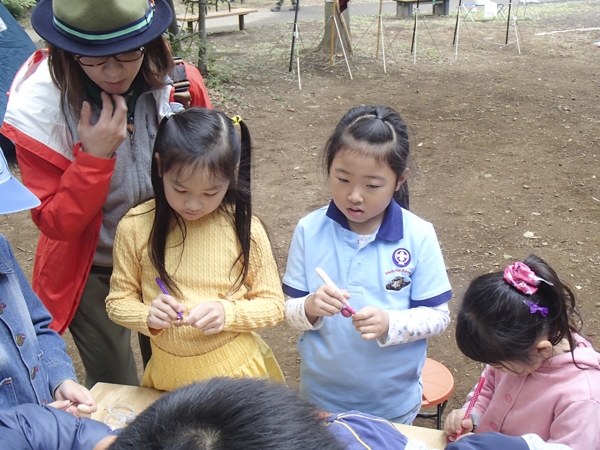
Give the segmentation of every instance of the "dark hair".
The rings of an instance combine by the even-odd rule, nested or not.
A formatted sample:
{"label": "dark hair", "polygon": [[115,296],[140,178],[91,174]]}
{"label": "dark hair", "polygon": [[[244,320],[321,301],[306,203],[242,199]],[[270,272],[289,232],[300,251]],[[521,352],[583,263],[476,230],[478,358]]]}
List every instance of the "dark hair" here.
{"label": "dark hair", "polygon": [[165,117],[160,123],[152,153],[160,155],[160,174],[157,160],[153,158],[151,168],[151,179],[154,190],[156,204],[154,220],[149,240],[149,252],[150,258],[160,277],[168,287],[174,291],[179,291],[172,276],[167,271],[165,265],[165,253],[167,236],[174,226],[178,226],[182,233],[184,246],[186,233],[185,222],[171,207],[166,199],[161,174],[172,171],[180,172],[186,169],[194,171],[205,169],[216,177],[228,181],[229,185],[219,209],[229,216],[234,226],[241,250],[231,269],[240,261],[242,267],[232,290],[237,290],[242,286],[248,273],[251,238],[251,222],[252,218],[251,197],[251,140],[249,131],[244,122],[240,122],[241,140],[232,120],[223,113],[203,108],[191,108],[169,118]]}
{"label": "dark hair", "polygon": [[[503,272],[497,272],[479,276],[471,282],[465,294],[457,316],[456,333],[457,344],[462,353],[473,360],[494,365],[510,362],[517,362],[529,365],[533,363],[531,357],[534,346],[542,338],[546,337],[551,344],[555,345],[565,338],[569,341],[572,354],[575,347],[573,332],[581,331],[582,323],[572,290],[558,278],[557,274],[544,260],[532,254],[526,257],[523,262],[539,277],[549,282],[540,282],[537,292],[528,296],[504,281]],[[526,300],[548,309],[547,317],[543,317],[539,312],[531,313]]]}
{"label": "dark hair", "polygon": [[[339,151],[349,151],[374,158],[390,167],[399,178],[403,175],[408,165],[409,151],[409,139],[406,125],[397,112],[390,107],[364,105],[353,108],[340,120],[333,134],[329,139],[324,149],[324,165],[328,175],[333,161]],[[394,195],[394,199],[405,209],[409,209],[409,196],[408,185],[406,180]]]}
{"label": "dark hair", "polygon": [[300,398],[298,394],[281,384],[273,384],[263,379],[250,379],[214,378],[205,382],[195,383],[166,394],[137,416],[133,422],[124,429],[116,440],[109,448],[113,450],[138,449],[209,450],[340,450],[344,448],[327,429],[315,406]]}
{"label": "dark hair", "polygon": [[[48,62],[51,76],[53,81],[67,102],[68,106],[79,116],[82,103],[86,97],[83,80],[88,77],[75,59],[73,54],[51,44],[48,44],[49,54]],[[154,89],[168,84],[167,76],[172,72],[174,65],[170,51],[162,36],[161,35],[144,45],[146,49],[140,70],[142,76],[147,86]]]}

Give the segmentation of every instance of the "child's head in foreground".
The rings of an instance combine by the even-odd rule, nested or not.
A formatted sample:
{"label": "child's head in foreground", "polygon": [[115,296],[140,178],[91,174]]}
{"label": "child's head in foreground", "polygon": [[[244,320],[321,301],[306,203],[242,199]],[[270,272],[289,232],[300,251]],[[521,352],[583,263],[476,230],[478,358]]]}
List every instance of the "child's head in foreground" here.
{"label": "child's head in foreground", "polygon": [[[177,291],[170,274],[165,272],[164,257],[167,235],[178,225],[185,237],[185,221],[197,220],[219,210],[229,215],[235,228],[241,249],[238,260],[242,262],[242,268],[237,281],[237,287],[241,286],[247,274],[250,248],[250,229],[252,216],[250,183],[251,179],[251,142],[249,130],[239,116],[231,119],[221,112],[202,108],[191,108],[184,111],[168,115],[161,121],[155,141],[151,175],[156,204],[155,217],[150,239],[150,256],[155,267],[168,288]],[[240,134],[235,128],[236,123],[240,128]]]}
{"label": "child's head in foreground", "polygon": [[[408,161],[410,151],[408,134],[406,125],[396,111],[387,106],[363,105],[351,109],[340,121],[326,144],[324,155],[324,165],[330,180],[333,199],[336,205],[348,218],[349,222],[365,220],[363,216],[377,213],[381,207],[387,207],[392,197],[403,207],[408,209],[408,187],[406,182]],[[361,211],[360,206],[356,211],[348,210],[348,202],[359,205],[362,200],[371,204],[373,211]],[[349,190],[355,181],[360,183],[361,189]]]}
{"label": "child's head in foreground", "polygon": [[457,316],[456,338],[459,349],[469,358],[497,367],[507,372],[519,375],[534,372],[544,360],[553,355],[553,348],[562,343],[570,345],[571,353],[575,347],[573,333],[580,330],[580,316],[576,307],[574,294],[569,287],[561,282],[556,273],[545,261],[534,255],[528,255],[523,262],[512,263],[502,272],[497,272],[479,276],[471,282],[465,294]]}
{"label": "child's head in foreground", "polygon": [[300,398],[298,394],[281,384],[273,384],[265,380],[253,379],[214,378],[205,382],[193,384],[168,393],[138,415],[134,421],[126,427],[110,448],[112,450],[137,449],[222,450],[340,450],[344,448],[327,429],[315,406]]}

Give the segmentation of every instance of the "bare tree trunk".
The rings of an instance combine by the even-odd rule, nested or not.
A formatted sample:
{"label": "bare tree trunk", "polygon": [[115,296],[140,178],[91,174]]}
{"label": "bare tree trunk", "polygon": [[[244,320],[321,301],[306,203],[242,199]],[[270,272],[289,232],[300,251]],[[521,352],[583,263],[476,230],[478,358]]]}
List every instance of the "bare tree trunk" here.
{"label": "bare tree trunk", "polygon": [[173,35],[175,35],[179,34],[179,28],[176,17],[176,12],[173,0],[166,0],[170,7],[171,7],[173,14],[173,19],[170,25],[169,24],[168,32]]}
{"label": "bare tree trunk", "polygon": [[[344,49],[347,53],[351,53],[351,46],[348,38],[350,37],[350,25],[349,4],[342,14],[345,24],[341,23],[340,16],[336,15],[334,10],[335,2],[324,2],[324,29],[323,38],[318,49],[325,54],[330,54],[332,50],[334,55],[342,55],[342,50],[338,36],[338,31],[342,38]],[[332,49],[332,33],[333,35],[333,50]]]}

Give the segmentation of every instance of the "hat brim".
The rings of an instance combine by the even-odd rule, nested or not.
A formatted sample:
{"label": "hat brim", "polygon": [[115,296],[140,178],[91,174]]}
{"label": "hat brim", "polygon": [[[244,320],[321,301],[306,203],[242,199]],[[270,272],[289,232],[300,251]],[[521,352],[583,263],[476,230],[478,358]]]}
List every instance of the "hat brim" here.
{"label": "hat brim", "polygon": [[166,0],[155,0],[155,13],[150,26],[141,33],[116,42],[106,43],[88,43],[76,40],[60,32],[55,28],[53,18],[52,0],[40,0],[33,10],[31,16],[31,23],[34,29],[44,40],[61,49],[74,54],[89,56],[108,56],[128,51],[142,46],[164,33],[171,23],[173,17],[173,13]]}
{"label": "hat brim", "polygon": [[40,200],[11,175],[9,179],[0,185],[0,210],[0,214],[7,214],[26,210],[34,208],[41,204]]}

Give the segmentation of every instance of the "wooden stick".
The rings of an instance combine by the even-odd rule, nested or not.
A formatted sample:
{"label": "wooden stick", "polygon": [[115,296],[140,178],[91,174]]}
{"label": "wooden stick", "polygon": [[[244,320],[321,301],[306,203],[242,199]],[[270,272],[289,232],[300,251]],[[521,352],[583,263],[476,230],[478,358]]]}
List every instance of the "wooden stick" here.
{"label": "wooden stick", "polygon": [[334,3],[331,16],[332,22],[331,27],[330,48],[330,66],[334,65],[333,64],[334,46],[334,38],[335,32],[334,34],[335,26],[335,1]]}
{"label": "wooden stick", "polygon": [[379,18],[378,23],[377,38],[376,57],[377,59],[379,54],[380,41],[381,25],[382,5],[382,1],[384,0],[380,0],[379,5]]}
{"label": "wooden stick", "polygon": [[[340,18],[340,21],[342,25],[342,27],[346,36],[347,41],[348,53],[352,53],[351,39],[350,36],[345,19],[340,10],[339,1],[340,0],[335,0],[335,4],[337,9],[337,13]],[[380,0],[381,3],[382,0]]]}

